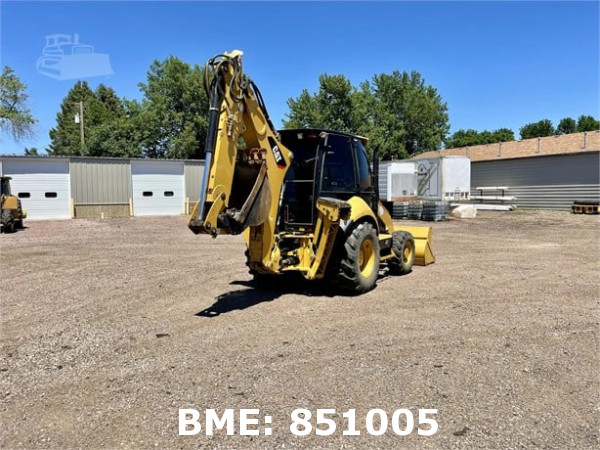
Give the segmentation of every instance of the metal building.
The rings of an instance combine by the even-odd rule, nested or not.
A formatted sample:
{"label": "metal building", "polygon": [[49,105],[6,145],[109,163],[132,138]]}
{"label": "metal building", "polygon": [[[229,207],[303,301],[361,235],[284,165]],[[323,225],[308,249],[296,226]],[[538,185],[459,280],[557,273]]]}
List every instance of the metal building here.
{"label": "metal building", "polygon": [[126,217],[131,215],[131,172],[129,160],[120,158],[71,158],[70,166],[71,180],[71,190],[73,199],[74,217],[82,218],[89,217]]}
{"label": "metal building", "polygon": [[131,160],[131,169],[133,212],[134,216],[169,215],[183,214],[185,210],[185,194],[184,165],[183,161],[162,161],[158,164],[153,160]]}
{"label": "metal building", "polygon": [[[12,177],[11,185],[14,194],[19,197],[28,213],[28,219],[62,219],[74,217],[113,217],[137,215],[174,215],[188,213],[199,198],[201,181],[204,169],[204,160],[158,160],[114,158],[19,156],[0,156],[0,173]],[[471,190],[474,195],[476,187],[509,186],[508,195],[516,197],[516,206],[523,208],[556,209],[569,209],[575,200],[600,200],[600,133],[580,133],[542,140],[532,140],[505,144],[491,155],[487,146],[469,152],[474,156],[481,152],[480,157],[471,160]],[[413,190],[404,187],[401,178],[408,174],[403,171],[394,179],[394,171],[383,163],[379,170],[386,176],[379,178],[384,200],[398,190],[404,197],[404,191]],[[446,155],[447,151],[431,152],[431,157]],[[442,160],[457,161],[461,159],[445,156]],[[455,192],[457,188],[443,189],[439,192]],[[507,154],[519,156],[507,158]],[[542,153],[547,146],[548,154]],[[530,156],[522,156],[529,151]]]}
{"label": "metal building", "polygon": [[186,193],[186,213],[189,214],[200,198],[200,193],[205,162],[202,160],[185,160],[184,175],[186,186],[185,185]]}
{"label": "metal building", "polygon": [[492,192],[494,187],[507,187],[508,189],[494,189],[521,208],[551,209],[570,209],[574,200],[600,200],[600,160],[600,130],[514,141],[440,150],[428,152],[415,156],[420,159],[454,155],[459,156],[468,156],[471,160],[471,195],[482,194],[474,188],[481,187],[490,189],[481,192]]}
{"label": "metal building", "polygon": [[12,176],[11,189],[14,195],[21,199],[22,204],[28,215],[27,219],[66,219],[71,218],[71,198],[70,185],[69,158],[21,157],[9,157],[2,157],[2,175]]}
{"label": "metal building", "polygon": [[521,208],[550,209],[570,209],[574,200],[600,200],[600,152],[588,152],[552,155],[489,161],[472,162],[471,169],[471,177],[472,195],[477,193],[473,190],[477,187],[506,186],[510,189],[506,193],[516,197],[515,204]]}
{"label": "metal building", "polygon": [[151,215],[176,215],[188,213],[192,202],[197,203],[205,161],[191,160],[159,160],[116,158],[20,156],[1,156],[0,161],[0,173],[12,177],[11,185],[13,191],[22,201],[23,207],[28,211],[28,219],[48,219],[121,217]]}

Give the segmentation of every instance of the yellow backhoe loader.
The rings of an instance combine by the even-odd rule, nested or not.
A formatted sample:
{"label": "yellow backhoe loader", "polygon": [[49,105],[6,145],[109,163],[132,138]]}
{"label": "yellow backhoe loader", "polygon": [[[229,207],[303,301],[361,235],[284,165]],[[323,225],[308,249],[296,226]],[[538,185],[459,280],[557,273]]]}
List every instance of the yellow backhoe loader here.
{"label": "yellow backhoe loader", "polygon": [[15,196],[11,195],[10,183],[11,177],[5,176],[0,176],[0,222],[2,230],[6,233],[10,233],[14,232],[16,228],[23,228],[23,219],[26,218],[26,213],[22,208],[21,201]]}
{"label": "yellow backhoe loader", "polygon": [[380,269],[385,265],[391,274],[403,275],[411,271],[413,264],[426,265],[434,262],[430,227],[395,227],[390,215],[379,200],[377,177],[377,156],[372,172],[366,149],[367,138],[328,130],[304,129],[275,131],[258,88],[242,69],[242,52],[234,51],[211,58],[207,65],[206,87],[209,97],[209,123],[205,147],[206,157],[200,197],[190,217],[189,227],[195,234],[208,234],[215,238],[221,234],[243,234],[247,245],[247,264],[255,278],[263,281],[287,272],[299,272],[308,280],[328,278],[337,282],[343,290],[362,294],[375,286]]}

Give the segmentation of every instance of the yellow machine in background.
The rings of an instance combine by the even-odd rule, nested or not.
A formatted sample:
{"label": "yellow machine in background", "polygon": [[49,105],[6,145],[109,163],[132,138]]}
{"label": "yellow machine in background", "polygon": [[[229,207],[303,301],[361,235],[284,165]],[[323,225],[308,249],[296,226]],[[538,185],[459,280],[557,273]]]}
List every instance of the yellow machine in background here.
{"label": "yellow machine in background", "polygon": [[10,183],[11,177],[3,176],[0,179],[0,221],[2,229],[5,233],[14,232],[16,228],[22,228],[23,224],[23,219],[26,218],[26,213],[22,208],[21,201],[15,196],[11,195]]}
{"label": "yellow machine in background", "polygon": [[207,65],[213,79],[207,88],[210,102],[209,121],[206,145],[206,161],[200,200],[191,214],[189,226],[195,234],[243,234],[247,245],[247,264],[255,278],[263,278],[293,271],[299,272],[307,279],[331,278],[347,291],[362,293],[374,288],[381,265],[386,265],[390,273],[402,275],[411,271],[413,264],[426,265],[434,262],[430,227],[399,228],[394,226],[390,214],[379,201],[376,166],[373,177],[366,150],[367,138],[328,130],[306,129],[274,131],[259,90],[242,70],[242,52],[235,51],[212,58]]}

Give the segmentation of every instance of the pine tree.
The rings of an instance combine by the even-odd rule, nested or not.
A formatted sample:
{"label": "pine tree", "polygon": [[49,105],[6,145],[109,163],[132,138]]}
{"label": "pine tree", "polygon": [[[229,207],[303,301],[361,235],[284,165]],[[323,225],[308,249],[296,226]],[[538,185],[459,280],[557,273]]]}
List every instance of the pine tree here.
{"label": "pine tree", "polygon": [[[79,81],[73,87],[61,103],[61,110],[57,115],[57,126],[50,130],[51,143],[48,153],[52,155],[100,155],[97,148],[89,147],[94,145],[94,140],[88,139],[94,135],[99,127],[107,127],[111,122],[119,120],[125,115],[125,111],[122,100],[118,98],[114,90],[101,84],[93,92],[86,81]],[[81,123],[76,123],[76,117],[83,122],[84,134],[84,141],[82,144],[81,129]],[[81,117],[81,105],[83,109],[83,117]]]}

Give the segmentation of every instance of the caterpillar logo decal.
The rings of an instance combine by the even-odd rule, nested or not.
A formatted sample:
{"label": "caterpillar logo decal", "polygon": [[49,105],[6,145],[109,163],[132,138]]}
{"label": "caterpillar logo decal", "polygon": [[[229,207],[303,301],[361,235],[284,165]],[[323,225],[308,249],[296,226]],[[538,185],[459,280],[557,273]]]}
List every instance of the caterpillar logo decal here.
{"label": "caterpillar logo decal", "polygon": [[272,137],[269,137],[268,140],[275,159],[276,163],[278,167],[283,169],[287,166],[286,162],[278,146],[275,141]]}

